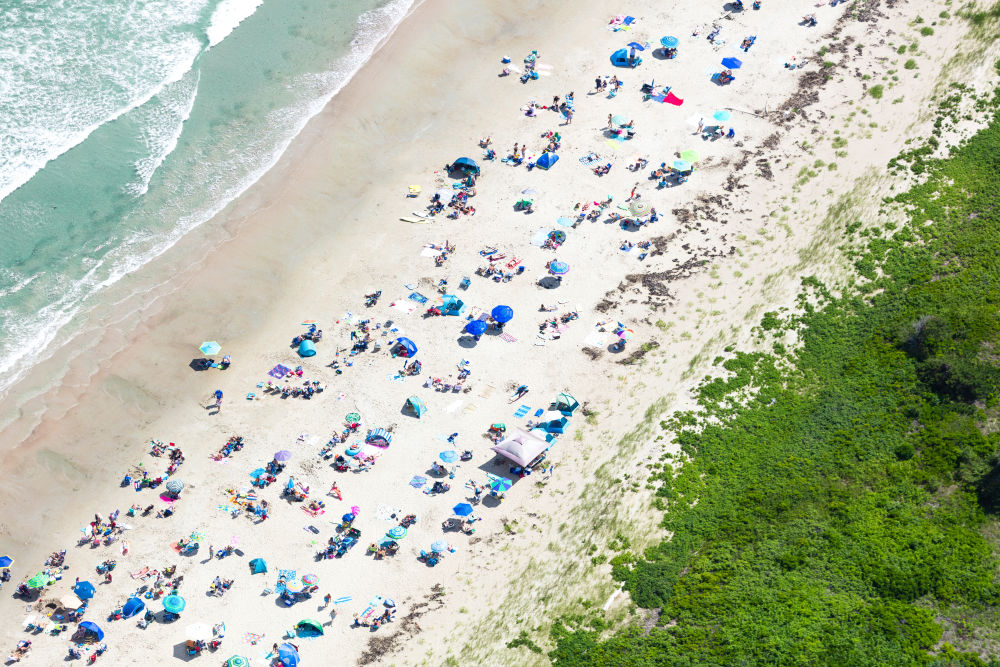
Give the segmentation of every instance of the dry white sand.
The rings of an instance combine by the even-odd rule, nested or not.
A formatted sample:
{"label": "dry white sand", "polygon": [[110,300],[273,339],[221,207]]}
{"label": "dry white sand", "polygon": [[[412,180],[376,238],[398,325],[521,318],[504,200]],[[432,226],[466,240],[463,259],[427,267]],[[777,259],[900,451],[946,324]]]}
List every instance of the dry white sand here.
{"label": "dry white sand", "polygon": [[[305,663],[498,664],[539,659],[525,649],[505,655],[503,644],[583,596],[601,602],[615,589],[605,566],[590,562],[623,531],[636,546],[660,537],[645,495],[624,492],[634,482],[643,483],[643,463],[665,445],[657,440],[656,416],[682,403],[691,384],[727,344],[752,345],[751,328],[765,311],[791,302],[799,277],[818,268],[829,275],[837,263],[827,210],[902,147],[944,62],[919,52],[920,79],[905,75],[878,101],[862,95],[890,69],[900,70],[895,45],[916,40],[908,22],[927,6],[882,8],[866,20],[837,22],[848,6],[766,2],[763,10],[730,15],[700,4],[631,3],[638,21],[630,32],[610,32],[602,3],[574,3],[571,17],[560,4],[427,1],[329,108],[313,122],[280,165],[222,216],[220,223],[197,232],[154,269],[179,274],[158,292],[140,322],[112,322],[107,345],[120,336],[133,342],[73,390],[52,399],[53,413],[12,456],[24,479],[7,490],[7,532],[16,534],[19,577],[37,572],[39,547],[69,547],[69,583],[75,576],[94,580],[93,566],[111,555],[119,560],[114,583],[101,586],[88,617],[104,626],[114,665],[183,659],[184,628],[194,622],[227,623],[220,655],[244,654],[262,663],[267,651],[298,619],[330,620],[322,595],[350,597],[320,640],[299,642]],[[507,472],[493,464],[483,432],[491,423],[524,424],[512,414],[522,404],[545,409],[560,391],[571,391],[594,414],[589,420],[580,413],[550,451],[551,479],[538,474],[516,481],[503,504],[476,507],[480,521],[472,538],[453,532],[446,537],[456,550],[433,569],[415,560],[441,537],[451,507],[466,499],[465,480],[485,481],[485,471]],[[188,484],[172,518],[129,520],[131,553],[123,557],[118,546],[78,549],[70,546],[93,512],[161,502],[152,493],[113,488],[131,463],[159,470],[167,464],[146,454],[150,437],[178,443],[188,457],[177,476]],[[479,159],[479,139],[492,136],[499,157],[516,141],[537,156],[557,130],[562,136],[561,160],[550,172],[483,163],[473,217],[410,225],[397,219],[423,207],[443,164],[464,154]],[[486,336],[473,346],[462,335],[460,319],[408,314],[389,305],[407,302],[408,284],[433,297],[442,277],[455,289],[464,275],[473,279],[468,291],[456,291],[472,310],[510,304],[516,313],[506,330],[515,340]],[[138,585],[125,573],[177,563],[189,607],[175,624],[103,621]],[[363,473],[338,473],[316,456],[346,413],[361,412],[364,428],[393,427],[394,443]],[[608,197],[622,204],[634,186],[662,219],[635,232],[601,220],[569,229],[556,225],[576,204]],[[266,523],[229,517],[226,490],[248,484],[248,474],[282,448],[295,455],[279,482],[261,493],[273,505]],[[328,389],[311,401],[264,396],[255,386],[275,363],[302,367]],[[340,376],[326,364],[350,345],[348,312],[399,330],[382,340],[382,353],[361,353]],[[450,492],[431,497],[408,485],[460,433],[456,449],[474,451],[474,459],[457,467]],[[646,168],[634,174],[625,168],[640,155],[652,166],[693,148],[701,154],[698,169],[683,187],[656,190]],[[614,70],[608,54],[634,39],[680,38],[680,57],[662,61],[647,52],[638,70]],[[362,543],[341,560],[313,561],[343,511],[357,505]],[[290,609],[261,592],[273,587],[279,568],[319,575],[320,593]],[[418,514],[397,557],[376,562],[364,552],[393,525],[389,512]],[[237,543],[243,555],[210,561],[177,556],[169,545],[194,530],[206,533],[203,546]],[[520,259],[526,271],[508,283],[498,283],[473,274],[484,262],[478,251],[488,245]],[[400,607],[396,622],[372,633],[349,622],[375,594],[394,598]],[[404,333],[420,346],[423,375],[392,379],[401,364],[385,352],[385,341]],[[203,339],[218,339],[235,360],[230,370],[194,373],[186,365]],[[277,496],[289,473],[329,506],[325,515],[314,519]],[[715,141],[695,137],[688,121],[731,109],[737,139]],[[516,62],[538,48],[543,76],[522,86],[515,76],[497,78],[502,54]],[[577,103],[572,125],[542,110],[534,119],[518,110],[531,100],[546,103],[573,90]],[[300,361],[287,342],[314,318],[325,331],[318,356]],[[538,336],[541,303],[580,315],[556,338]],[[423,386],[426,377],[453,378],[460,360],[470,361],[469,393],[443,393]],[[613,148],[602,132],[610,113],[636,122],[637,138]],[[37,636],[31,662],[55,664],[69,647],[66,640]],[[823,76],[822,62],[789,72],[782,63],[832,44],[830,81]],[[641,100],[641,82],[669,83],[681,107]],[[18,639],[23,602],[3,600],[4,642]],[[745,61],[734,83],[722,88],[708,79],[727,55]],[[555,290],[538,286],[546,262],[557,257],[572,270]],[[958,49],[961,25],[939,25],[933,43],[940,54]],[[539,229],[566,231],[567,241],[556,253],[528,243]],[[615,99],[592,93],[594,76],[616,74],[626,82]],[[459,248],[441,269],[421,249],[446,240]],[[208,459],[232,434],[249,444],[223,464]],[[622,354],[608,349],[616,321],[637,333]],[[598,177],[578,162],[593,151],[615,165],[608,176]],[[526,187],[540,191],[537,211],[514,212],[512,204]],[[404,399],[421,396],[430,410],[420,421],[401,413]],[[222,598],[206,596],[213,577],[234,578],[234,588]],[[204,407],[216,387],[226,392],[223,412],[212,417]],[[263,556],[272,570],[266,576],[248,574],[248,560]],[[653,240],[645,261],[620,242]],[[63,481],[48,501],[34,495],[46,479]],[[631,365],[618,364],[648,342],[659,346]],[[722,26],[723,46],[705,40],[714,19]],[[515,383],[532,388],[524,400],[509,402]],[[370,310],[362,294],[382,289],[382,299]],[[796,25],[813,10],[821,23],[815,29]],[[343,502],[323,495],[334,480],[343,492]],[[58,597],[70,588],[65,578],[42,598]],[[425,196],[405,199],[408,184],[421,184]],[[746,35],[758,35],[748,54],[736,48]],[[192,269],[182,255],[199,249]],[[256,646],[244,641],[245,632],[263,639]],[[46,526],[28,538],[24,525]],[[599,359],[582,351],[598,343]]]}

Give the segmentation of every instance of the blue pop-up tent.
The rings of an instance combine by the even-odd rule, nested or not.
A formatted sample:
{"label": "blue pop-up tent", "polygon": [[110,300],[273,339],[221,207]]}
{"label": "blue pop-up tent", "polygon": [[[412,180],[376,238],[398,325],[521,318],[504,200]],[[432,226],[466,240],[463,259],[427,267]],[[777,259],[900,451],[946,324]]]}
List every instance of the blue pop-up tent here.
{"label": "blue pop-up tent", "polygon": [[441,309],[444,315],[459,316],[465,312],[466,307],[463,301],[454,295],[445,294],[443,297],[443,305]]}
{"label": "blue pop-up tent", "polygon": [[130,597],[122,608],[122,615],[124,619],[130,618],[145,610],[145,603],[138,597]]}
{"label": "blue pop-up tent", "polygon": [[104,631],[96,624],[90,621],[84,621],[79,624],[77,633],[82,635],[83,641],[88,642],[104,640]]}
{"label": "blue pop-up tent", "polygon": [[642,59],[638,57],[630,59],[628,49],[620,49],[611,54],[611,63],[617,67],[634,67],[642,63]]}
{"label": "blue pop-up tent", "polygon": [[554,153],[548,152],[540,156],[536,162],[536,167],[547,170],[555,164],[559,160],[559,156]]}
{"label": "blue pop-up tent", "polygon": [[260,558],[256,558],[251,560],[249,564],[252,574],[262,573],[266,573],[268,571],[266,563],[264,559]]}
{"label": "blue pop-up tent", "polygon": [[452,168],[458,170],[464,171],[468,173],[479,175],[480,169],[476,162],[467,157],[460,157],[453,163]]}
{"label": "blue pop-up tent", "polygon": [[407,399],[404,407],[415,414],[417,418],[421,418],[427,410],[426,404],[417,396],[412,396]]}
{"label": "blue pop-up tent", "polygon": [[298,348],[298,354],[303,357],[310,357],[316,355],[316,350],[314,345],[311,340],[302,340]]}
{"label": "blue pop-up tent", "polygon": [[406,356],[411,358],[417,354],[418,348],[409,338],[401,337],[395,342],[394,348],[401,346],[406,350]]}

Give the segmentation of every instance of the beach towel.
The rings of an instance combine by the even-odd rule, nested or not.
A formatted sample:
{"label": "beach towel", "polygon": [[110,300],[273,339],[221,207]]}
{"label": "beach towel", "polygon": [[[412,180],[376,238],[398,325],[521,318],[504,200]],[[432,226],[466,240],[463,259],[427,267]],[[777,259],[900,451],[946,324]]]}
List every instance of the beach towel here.
{"label": "beach towel", "polygon": [[664,98],[663,102],[676,106],[681,106],[684,100],[679,98],[671,92],[668,92]]}
{"label": "beach towel", "polygon": [[420,252],[420,256],[425,257],[435,257],[442,254],[443,250],[438,248],[434,248],[429,246],[425,246]]}
{"label": "beach towel", "polygon": [[504,332],[505,333],[500,334],[499,338],[504,341],[513,343],[517,341],[517,338],[508,333]]}
{"label": "beach towel", "polygon": [[261,633],[257,633],[247,632],[243,634],[243,641],[251,644],[255,644],[261,640],[265,636]]}
{"label": "beach towel", "polygon": [[[286,570],[278,569],[278,576],[279,580],[288,581],[296,578],[296,570]],[[275,587],[275,592],[280,595],[285,589],[284,583],[278,583]]]}
{"label": "beach towel", "polygon": [[449,404],[445,409],[445,413],[451,414],[457,411],[461,407],[463,403],[463,399],[457,399]]}
{"label": "beach towel", "polygon": [[140,570],[130,573],[131,578],[136,579],[142,579],[149,573],[150,569],[148,566],[140,569]]}
{"label": "beach towel", "polygon": [[[303,511],[312,516],[317,517],[325,514],[325,509],[321,508],[318,510],[313,510],[305,506],[302,506]],[[306,531],[310,529],[309,527],[306,527]]]}
{"label": "beach towel", "polygon": [[531,410],[530,406],[526,405],[521,405],[518,409],[514,414],[514,418],[522,418],[528,414]]}
{"label": "beach towel", "polygon": [[427,478],[419,475],[416,475],[410,480],[409,485],[418,489],[423,487],[427,482]]}
{"label": "beach towel", "polygon": [[420,304],[425,304],[428,300],[428,298],[418,292],[414,291],[408,297],[409,299],[414,301]]}
{"label": "beach towel", "polygon": [[581,163],[588,166],[596,162],[600,161],[600,157],[595,153],[591,152],[586,155],[579,160]]}
{"label": "beach towel", "polygon": [[486,385],[479,394],[480,397],[486,398],[490,396],[495,389],[495,387],[491,385]]}
{"label": "beach towel", "polygon": [[620,142],[610,139],[606,139],[605,142],[607,144],[613,149],[617,151],[620,146]]}
{"label": "beach towel", "polygon": [[543,227],[539,227],[531,239],[530,244],[540,247],[543,246],[549,235],[549,230]]}
{"label": "beach towel", "polygon": [[603,348],[606,343],[606,337],[604,333],[598,331],[594,331],[587,336],[584,340],[583,345],[591,347]]}
{"label": "beach towel", "polygon": [[290,369],[280,364],[278,364],[268,372],[268,376],[269,375],[278,379],[284,378],[290,371]]}
{"label": "beach towel", "polygon": [[332,599],[333,604],[340,604],[351,601],[352,597],[349,595],[341,595]]}
{"label": "beach towel", "polygon": [[405,314],[409,314],[416,310],[417,306],[416,304],[405,301],[396,301],[392,303],[391,302],[390,307],[399,311]]}

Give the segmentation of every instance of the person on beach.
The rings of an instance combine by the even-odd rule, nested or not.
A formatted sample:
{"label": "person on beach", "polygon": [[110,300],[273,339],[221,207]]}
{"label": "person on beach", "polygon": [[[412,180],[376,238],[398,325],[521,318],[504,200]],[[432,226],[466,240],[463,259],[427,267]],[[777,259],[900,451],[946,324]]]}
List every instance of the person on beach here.
{"label": "person on beach", "polygon": [[332,485],[330,490],[327,494],[335,497],[339,500],[342,500],[342,494],[335,481]]}
{"label": "person on beach", "polygon": [[221,406],[223,397],[223,393],[221,389],[217,389],[214,393],[215,402],[213,407],[216,409],[216,413],[221,411]]}
{"label": "person on beach", "polygon": [[614,115],[610,114],[608,116],[606,129],[612,129],[613,126],[612,121],[613,116]]}
{"label": "person on beach", "polygon": [[704,129],[704,119],[700,118],[698,122],[698,124],[696,134],[702,134],[702,133]]}
{"label": "person on beach", "polygon": [[322,607],[323,608],[324,608],[328,607],[331,602],[332,598],[332,595],[328,593],[324,597],[324,603]]}

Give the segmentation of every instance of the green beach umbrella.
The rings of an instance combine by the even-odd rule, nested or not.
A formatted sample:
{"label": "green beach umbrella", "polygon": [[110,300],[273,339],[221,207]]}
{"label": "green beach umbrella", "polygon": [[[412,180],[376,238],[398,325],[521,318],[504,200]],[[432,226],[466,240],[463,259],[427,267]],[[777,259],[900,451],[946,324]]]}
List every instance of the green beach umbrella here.
{"label": "green beach umbrella", "polygon": [[34,589],[41,588],[49,584],[53,579],[51,576],[42,572],[39,572],[25,583],[27,586]]}
{"label": "green beach umbrella", "polygon": [[388,531],[387,535],[393,539],[399,539],[404,538],[407,532],[406,529],[402,526],[395,526]]}
{"label": "green beach umbrella", "polygon": [[215,341],[207,341],[202,343],[199,349],[203,354],[209,355],[213,355],[219,353],[221,349],[221,345]]}
{"label": "green beach umbrella", "polygon": [[651,206],[647,201],[635,200],[629,204],[629,209],[632,214],[640,217],[649,214]]}
{"label": "green beach umbrella", "polygon": [[226,663],[226,667],[249,667],[250,663],[249,659],[243,656],[235,655],[228,659]]}
{"label": "green beach umbrella", "polygon": [[361,421],[361,417],[359,413],[355,412],[351,412],[346,415],[345,420],[350,423],[357,423]]}
{"label": "green beach umbrella", "polygon": [[698,153],[694,150],[687,150],[681,153],[681,158],[691,163],[695,163],[698,161],[699,157]]}

